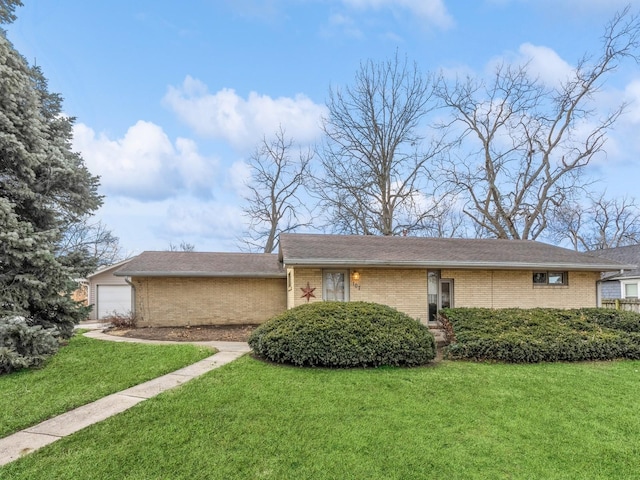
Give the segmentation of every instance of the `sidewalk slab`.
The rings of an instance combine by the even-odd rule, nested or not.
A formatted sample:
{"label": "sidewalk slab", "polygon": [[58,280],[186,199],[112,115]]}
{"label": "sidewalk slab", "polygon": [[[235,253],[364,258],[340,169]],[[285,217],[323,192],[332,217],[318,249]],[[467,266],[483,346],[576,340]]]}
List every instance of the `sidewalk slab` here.
{"label": "sidewalk slab", "polygon": [[[228,351],[221,351],[205,359],[178,370],[108,396],[55,417],[4,438],[0,439],[0,466],[4,465],[73,433],[127,410],[132,407],[167,390],[174,388],[188,381],[234,360],[250,350],[247,344],[232,345],[234,350]],[[109,340],[121,338],[105,334]],[[225,343],[240,343],[238,342],[221,342]]]}
{"label": "sidewalk slab", "polygon": [[83,321],[76,325],[75,325],[74,329],[100,330],[104,330],[105,328],[109,327],[110,323],[104,323],[97,320],[93,321]]}
{"label": "sidewalk slab", "polygon": [[195,376],[176,375],[174,372],[143,383],[122,391],[118,394],[130,397],[135,397],[142,400],[151,398],[165,391],[180,385],[195,377]]}
{"label": "sidewalk slab", "polygon": [[130,343],[141,343],[162,345],[163,344],[190,344],[212,348],[215,348],[220,351],[239,352],[248,353],[246,352],[252,351],[246,342],[212,341],[200,341],[188,342],[171,340],[173,341],[154,340],[140,339],[107,334],[99,330],[93,330],[86,333],[83,335],[91,338],[110,341]]}
{"label": "sidewalk slab", "polygon": [[7,464],[20,458],[21,457],[58,440],[61,437],[38,434],[35,434],[22,431],[0,440],[0,466]]}
{"label": "sidewalk slab", "polygon": [[75,409],[45,421],[35,426],[25,429],[24,432],[54,436],[59,438],[70,435],[88,426],[108,418],[118,413],[122,412],[143,401],[146,398],[138,397],[131,397],[119,394],[113,394],[99,400]]}
{"label": "sidewalk slab", "polygon": [[240,356],[246,352],[237,352],[220,351],[217,354],[172,372],[173,375],[181,375],[189,377],[198,376],[238,358]]}

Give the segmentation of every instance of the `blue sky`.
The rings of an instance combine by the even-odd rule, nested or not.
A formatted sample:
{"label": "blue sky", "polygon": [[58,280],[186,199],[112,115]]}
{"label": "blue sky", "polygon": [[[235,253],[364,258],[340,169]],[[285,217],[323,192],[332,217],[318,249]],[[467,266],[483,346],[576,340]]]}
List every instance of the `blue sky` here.
{"label": "blue sky", "polygon": [[[65,112],[77,118],[73,148],[81,152],[91,172],[100,175],[105,204],[96,215],[119,237],[126,253],[166,249],[169,243],[190,242],[200,251],[237,251],[243,228],[242,197],[248,172],[245,161],[264,135],[272,135],[280,123],[297,142],[312,144],[319,139],[320,119],[330,87],[352,84],[361,61],[385,61],[398,52],[418,64],[422,71],[485,76],[499,60],[530,60],[540,77],[556,77],[587,53],[596,51],[605,22],[628,3],[640,11],[640,0],[266,0],[192,0],[181,2],[158,0],[113,0],[106,2],[71,0],[24,0],[25,6],[17,10],[18,20],[7,29],[9,39],[30,62],[41,66],[50,83],[50,90],[63,94]],[[607,144],[607,156],[596,160],[589,171],[610,194],[636,196],[640,169],[640,66],[628,63],[611,77],[601,95],[603,102],[632,101],[628,112]]]}

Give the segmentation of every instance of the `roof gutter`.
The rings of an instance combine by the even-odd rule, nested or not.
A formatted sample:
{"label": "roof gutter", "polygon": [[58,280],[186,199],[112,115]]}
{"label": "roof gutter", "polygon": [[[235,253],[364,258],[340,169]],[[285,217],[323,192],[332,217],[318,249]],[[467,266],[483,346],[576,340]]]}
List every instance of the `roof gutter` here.
{"label": "roof gutter", "polygon": [[411,268],[420,267],[431,268],[474,269],[509,269],[513,270],[520,269],[551,269],[581,271],[612,271],[637,268],[635,265],[589,264],[534,262],[501,262],[437,261],[392,261],[345,259],[294,259],[285,259],[285,265],[314,267],[321,266],[335,267],[333,266],[382,267]]}
{"label": "roof gutter", "polygon": [[209,278],[286,278],[286,272],[273,273],[253,272],[205,272],[191,271],[187,272],[181,271],[121,271],[113,273],[115,276],[126,277],[186,277]]}

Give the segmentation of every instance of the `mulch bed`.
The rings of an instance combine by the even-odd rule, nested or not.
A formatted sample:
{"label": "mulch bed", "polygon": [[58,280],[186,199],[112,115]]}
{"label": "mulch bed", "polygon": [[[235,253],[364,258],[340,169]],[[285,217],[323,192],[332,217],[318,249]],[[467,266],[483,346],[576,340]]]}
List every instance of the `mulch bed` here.
{"label": "mulch bed", "polygon": [[258,325],[226,325],[224,326],[202,326],[180,327],[150,327],[130,329],[113,329],[106,332],[113,335],[150,340],[195,342],[196,341],[229,341],[246,342],[250,334]]}

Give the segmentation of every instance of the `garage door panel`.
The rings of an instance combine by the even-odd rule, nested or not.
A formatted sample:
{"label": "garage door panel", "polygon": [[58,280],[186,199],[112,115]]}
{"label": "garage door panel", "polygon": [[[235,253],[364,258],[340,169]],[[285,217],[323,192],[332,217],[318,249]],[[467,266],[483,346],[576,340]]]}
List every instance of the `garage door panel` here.
{"label": "garage door panel", "polygon": [[123,314],[127,314],[132,311],[131,300],[131,287],[128,285],[97,285],[97,317],[100,319],[107,317],[114,313]]}

